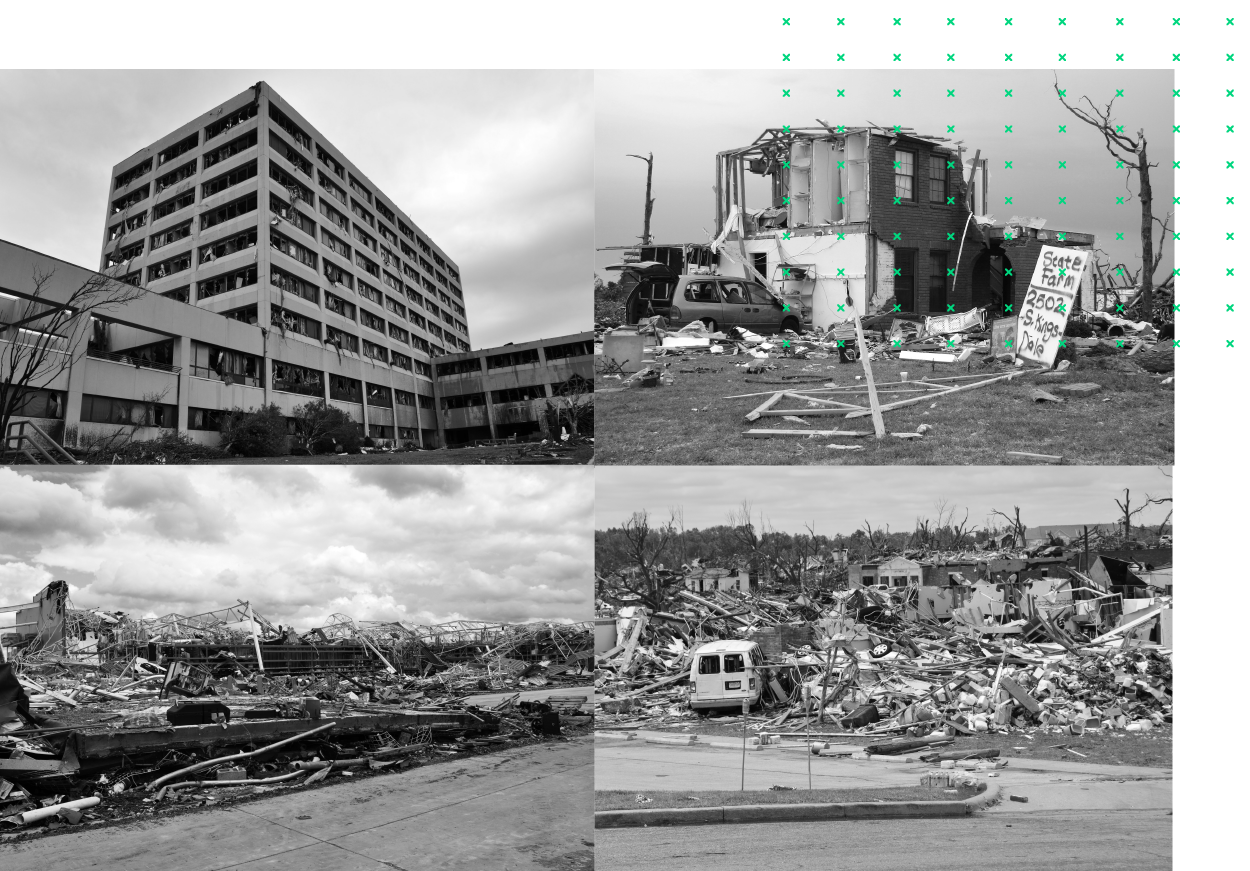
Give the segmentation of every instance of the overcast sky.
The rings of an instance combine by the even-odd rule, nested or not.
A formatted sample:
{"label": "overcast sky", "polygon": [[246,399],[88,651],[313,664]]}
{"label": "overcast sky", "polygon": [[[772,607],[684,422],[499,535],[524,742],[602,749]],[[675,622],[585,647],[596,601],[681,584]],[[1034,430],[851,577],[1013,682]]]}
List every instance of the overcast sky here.
{"label": "overcast sky", "polygon": [[589,289],[593,243],[593,79],[589,71],[2,71],[0,80],[0,238],[93,269],[98,268],[111,166],[263,79],[363,171],[459,264],[474,349],[589,330],[593,319]]}
{"label": "overcast sky", "polygon": [[[241,468],[107,467],[22,473],[0,467],[0,605],[28,601],[52,579],[68,580],[75,607],[126,611],[136,616],[203,613],[249,599],[266,619],[306,629],[322,625],[333,612],[362,620],[402,620],[426,625],[456,619],[521,622],[532,619],[581,621],[591,618],[593,477],[590,469],[495,467],[471,468],[386,466]],[[4,626],[13,625],[13,615],[0,615]]]}
{"label": "overcast sky", "polygon": [[[1123,170],[1117,170],[1100,134],[1059,105],[1050,70],[986,71],[926,70],[770,71],[609,70],[595,72],[596,246],[633,245],[641,234],[646,166],[626,154],[654,152],[652,238],[659,243],[706,242],[714,229],[715,153],[749,145],[768,127],[817,125],[817,117],[833,125],[898,125],[963,142],[969,160],[979,147],[990,168],[990,212],[1000,223],[1016,215],[1046,217],[1048,228],[1096,233],[1099,247],[1134,269],[1140,262],[1140,201],[1126,197],[1126,205],[1115,205],[1115,196],[1125,194]],[[1173,75],[1171,71],[1061,71],[1059,80],[1071,103],[1088,94],[1100,108],[1121,88],[1125,95],[1115,99],[1113,115],[1130,135],[1145,127],[1150,161],[1160,163],[1151,176],[1156,215],[1165,216],[1173,197]],[[753,209],[769,206],[766,178],[747,174],[747,205]],[[597,253],[596,272],[608,279],[620,273],[602,273],[603,266],[621,261],[620,251]],[[1173,264],[1170,237],[1156,280],[1168,276]],[[1115,242],[1115,231],[1124,232],[1124,241]]]}
{"label": "overcast sky", "polygon": [[[1016,505],[1026,526],[1107,523],[1121,517],[1114,501],[1129,487],[1134,507],[1148,495],[1157,498],[1172,496],[1171,478],[1155,467],[851,467],[814,471],[800,467],[601,467],[597,468],[596,529],[619,526],[636,511],[647,510],[653,519],[667,520],[671,508],[682,507],[686,529],[720,525],[747,500],[779,530],[799,533],[812,520],[819,535],[851,534],[867,520],[876,528],[888,526],[894,531],[911,531],[918,517],[936,518],[938,499],[969,510],[969,522],[985,529],[988,515],[997,508],[1010,514]],[[1135,522],[1159,524],[1172,505],[1152,506],[1135,518]]]}

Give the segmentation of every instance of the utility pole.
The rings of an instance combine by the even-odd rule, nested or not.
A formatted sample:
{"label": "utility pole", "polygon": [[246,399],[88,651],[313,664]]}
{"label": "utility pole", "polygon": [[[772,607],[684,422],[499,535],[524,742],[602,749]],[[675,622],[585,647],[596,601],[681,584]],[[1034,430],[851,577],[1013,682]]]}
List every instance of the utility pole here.
{"label": "utility pole", "polygon": [[650,232],[650,223],[654,201],[651,196],[653,159],[653,155],[650,151],[645,159],[640,155],[631,154],[627,155],[645,161],[647,165],[647,173],[645,197],[644,224],[644,231],[641,238],[643,245],[649,245],[651,241]]}

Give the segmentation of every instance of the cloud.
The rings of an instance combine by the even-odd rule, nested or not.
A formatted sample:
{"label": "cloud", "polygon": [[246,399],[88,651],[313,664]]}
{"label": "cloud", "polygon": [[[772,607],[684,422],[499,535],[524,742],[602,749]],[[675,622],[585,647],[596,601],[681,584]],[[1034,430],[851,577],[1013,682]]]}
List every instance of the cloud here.
{"label": "cloud", "polygon": [[236,527],[230,504],[206,501],[192,483],[189,474],[180,470],[164,468],[134,468],[129,474],[108,476],[104,486],[102,504],[107,507],[128,509],[149,519],[158,532],[176,540],[194,540],[208,542],[222,542]]}
{"label": "cloud", "polygon": [[91,506],[84,494],[68,484],[39,479],[8,469],[0,469],[0,534],[29,536],[31,540],[57,536],[78,536],[93,540],[102,530],[102,526],[92,512]]}
{"label": "cloud", "polygon": [[443,467],[376,466],[356,466],[351,469],[352,476],[358,483],[380,488],[396,499],[403,499],[422,494],[453,496],[463,490],[463,475],[458,469]]}

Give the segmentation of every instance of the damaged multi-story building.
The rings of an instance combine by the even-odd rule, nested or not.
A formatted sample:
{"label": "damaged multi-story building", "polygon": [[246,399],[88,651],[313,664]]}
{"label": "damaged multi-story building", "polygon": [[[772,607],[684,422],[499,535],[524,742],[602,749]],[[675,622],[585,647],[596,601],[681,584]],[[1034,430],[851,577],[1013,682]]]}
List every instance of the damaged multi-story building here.
{"label": "damaged multi-story building", "polygon": [[[216,444],[223,412],[276,404],[289,419],[299,405],[319,399],[342,410],[372,439],[430,447],[455,444],[460,425],[442,425],[448,402],[440,398],[434,359],[471,353],[464,292],[458,264],[369,177],[263,80],[113,166],[101,243],[100,274],[148,292],[92,312],[89,329],[68,330],[53,350],[72,361],[53,377],[32,384],[14,419],[34,421],[58,439],[132,427],[138,440],[174,429],[206,444]],[[62,303],[93,276],[91,271],[0,241],[0,322],[16,328],[14,315],[32,297]],[[571,357],[559,356],[559,365],[504,387],[497,418],[510,420],[509,435],[543,432],[543,408],[553,385],[569,381]],[[555,338],[532,344],[557,348],[590,338],[590,334]],[[589,379],[593,362],[588,348],[575,372]],[[494,420],[474,436],[494,436]],[[525,388],[523,403],[505,390]],[[33,276],[51,276],[41,287]]]}
{"label": "damaged multi-story building", "polygon": [[[824,126],[806,128],[768,128],[752,144],[715,155],[715,234],[709,243],[645,246],[626,251],[622,282],[632,292],[627,317],[632,323],[645,316],[650,301],[670,298],[678,275],[705,273],[754,279],[803,313],[805,321],[823,329],[849,318],[848,297],[859,315],[880,313],[925,316],[984,309],[989,317],[1015,317],[1043,245],[1091,249],[1096,239],[1090,234],[1044,228],[1045,220],[1017,217],[996,223],[988,213],[989,168],[979,151],[965,160],[965,149],[943,137],[916,134],[911,128]],[[757,193],[762,185],[750,176],[761,177],[765,191],[760,202],[748,202],[748,187]],[[1093,302],[1089,276],[1079,298]]]}

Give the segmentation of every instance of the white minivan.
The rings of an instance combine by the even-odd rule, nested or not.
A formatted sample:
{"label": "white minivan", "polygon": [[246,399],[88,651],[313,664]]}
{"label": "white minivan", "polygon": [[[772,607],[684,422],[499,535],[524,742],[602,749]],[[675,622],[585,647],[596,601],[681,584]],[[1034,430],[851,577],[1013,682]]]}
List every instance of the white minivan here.
{"label": "white minivan", "polygon": [[690,703],[692,710],[702,710],[720,708],[740,708],[744,699],[755,705],[760,701],[765,674],[763,667],[764,658],[760,646],[753,641],[730,640],[710,642],[699,647],[695,654],[690,673],[691,690]]}

